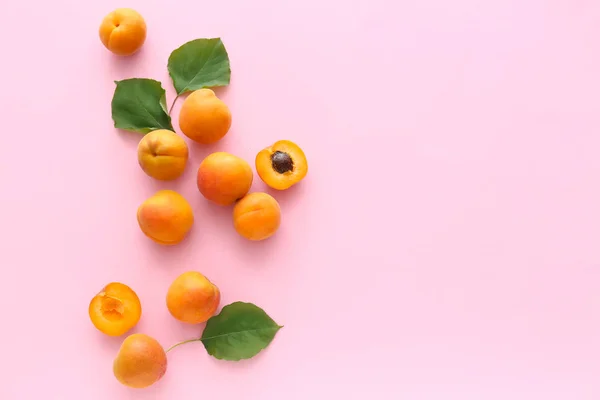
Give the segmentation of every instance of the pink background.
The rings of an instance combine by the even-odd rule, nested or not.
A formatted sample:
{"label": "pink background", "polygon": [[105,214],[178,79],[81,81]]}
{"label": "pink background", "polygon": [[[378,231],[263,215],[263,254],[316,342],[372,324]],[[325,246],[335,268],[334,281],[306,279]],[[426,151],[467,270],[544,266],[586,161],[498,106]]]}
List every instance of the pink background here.
{"label": "pink background", "polygon": [[[600,105],[600,3],[592,0],[489,0],[331,1],[311,0],[195,1],[133,0],[32,2],[4,0],[0,6],[3,87],[0,98],[3,120],[0,164],[2,284],[2,371],[0,399],[90,400],[159,399],[381,399],[438,400],[598,399],[600,395]],[[170,316],[165,305],[166,288],[177,275],[192,268],[203,272],[223,290],[223,305],[238,300],[256,302],[284,327],[268,349],[251,361],[232,363],[211,359],[198,342],[170,352],[167,376],[148,390],[133,390],[120,385],[112,376],[112,360],[122,340],[103,336],[92,326],[86,310],[91,297],[110,281],[124,281],[140,294],[144,314],[135,331],[150,334],[167,346],[199,335],[202,327],[183,326]],[[222,142],[210,148],[192,144],[190,166],[179,181],[164,185],[146,177],[136,163],[136,146],[141,136],[114,130],[109,112],[114,80],[132,77],[159,78],[174,98],[165,63],[171,51],[190,39],[221,36],[230,54],[233,73],[230,87],[218,92],[233,111],[233,128]],[[209,205],[198,193],[194,179],[200,160],[214,150],[227,150],[253,163],[256,152],[280,138],[296,141],[306,151],[310,167],[308,177],[297,187],[275,195],[282,205],[283,223],[275,238],[258,244],[242,240],[232,228],[231,209]],[[187,242],[171,249],[155,245],[141,234],[135,216],[137,206],[159,188],[176,188],[192,202],[197,222]],[[122,5],[140,10],[148,24],[148,39],[141,53],[128,59],[115,58],[102,47],[96,31],[104,14]],[[266,190],[256,174],[253,191]]]}

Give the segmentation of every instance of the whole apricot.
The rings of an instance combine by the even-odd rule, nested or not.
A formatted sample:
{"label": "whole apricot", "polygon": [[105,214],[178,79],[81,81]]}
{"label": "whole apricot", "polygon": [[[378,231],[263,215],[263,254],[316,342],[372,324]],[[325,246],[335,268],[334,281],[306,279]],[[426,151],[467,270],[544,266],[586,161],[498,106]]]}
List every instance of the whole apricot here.
{"label": "whole apricot", "polygon": [[247,239],[254,241],[258,241],[266,239],[273,235],[278,230],[281,220],[281,212],[279,204],[273,197],[266,193],[257,192],[249,194],[236,203],[233,210],[233,220],[235,229],[239,234]]}
{"label": "whole apricot", "polygon": [[141,317],[142,310],[140,301],[136,293],[128,286],[124,284],[116,282],[112,282],[107,285],[97,294],[92,299],[89,305],[89,316],[94,326],[100,331],[110,336],[119,336],[125,334],[137,324]]}
{"label": "whole apricot", "polygon": [[195,271],[188,271],[177,277],[169,287],[166,298],[167,307],[172,316],[178,320],[185,323],[194,324],[205,322],[215,313],[220,301],[220,291],[213,283],[200,273]]}
{"label": "whole apricot", "polygon": [[99,34],[101,41],[106,48],[113,53],[122,56],[132,55],[140,49],[146,40],[147,28],[144,18],[136,11],[130,8],[118,8],[104,17],[99,29]]}
{"label": "whole apricot", "polygon": [[281,140],[262,150],[258,153],[255,160],[256,168],[258,175],[269,187],[279,190],[284,190],[301,181],[306,175],[308,171],[308,167],[307,160],[303,151],[299,146],[292,142],[287,140]]}
{"label": "whole apricot", "polygon": [[204,88],[195,91],[188,95],[181,107],[179,117],[179,125],[182,132],[191,139],[201,144],[210,144],[218,141],[227,134],[231,126],[232,120],[231,112],[226,104],[216,96],[216,94],[210,89]]}
{"label": "whole apricot", "polygon": [[198,169],[197,176],[197,186],[202,195],[207,199],[217,204],[226,206],[230,205],[247,194],[251,187],[253,180],[253,175],[251,167],[246,161],[241,158],[226,152],[215,152],[206,157],[201,163]]}
{"label": "whole apricot", "polygon": [[157,340],[145,334],[137,333],[129,336],[124,340],[113,362],[113,373],[117,380],[124,385],[133,388],[145,388],[155,383],[161,379],[166,372],[167,366],[167,360],[166,353],[164,349]]}
{"label": "whole apricot", "polygon": [[193,210],[187,200],[180,194],[172,190],[159,190],[139,206],[137,212],[137,219],[142,232],[148,237],[157,243],[165,245],[173,245],[182,241],[191,229],[194,222]]}
{"label": "whole apricot", "polygon": [[160,129],[148,133],[140,141],[137,148],[138,162],[143,171],[149,176],[158,180],[174,180],[183,174],[187,163],[189,154],[187,144],[183,138],[170,130]]}

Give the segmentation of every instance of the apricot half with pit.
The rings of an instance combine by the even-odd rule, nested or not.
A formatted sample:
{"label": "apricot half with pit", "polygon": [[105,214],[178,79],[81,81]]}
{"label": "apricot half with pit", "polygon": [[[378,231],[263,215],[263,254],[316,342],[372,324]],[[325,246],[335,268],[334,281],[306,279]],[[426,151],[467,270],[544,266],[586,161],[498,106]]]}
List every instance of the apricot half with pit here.
{"label": "apricot half with pit", "polygon": [[308,167],[307,160],[303,151],[297,144],[287,140],[281,140],[262,150],[257,155],[255,161],[257,172],[260,178],[270,187],[274,189],[281,190],[287,189],[301,181],[306,175],[308,171]]}
{"label": "apricot half with pit", "polygon": [[274,235],[280,226],[281,218],[281,212],[279,204],[273,197],[266,193],[257,192],[249,194],[236,203],[233,210],[233,219],[235,230],[243,237],[249,240],[256,241],[264,240]]}
{"label": "apricot half with pit", "polygon": [[92,299],[89,305],[89,316],[94,326],[100,331],[110,336],[119,336],[125,334],[137,324],[141,317],[142,310],[140,301],[136,293],[127,285],[117,282],[112,282],[107,285],[97,294]]}

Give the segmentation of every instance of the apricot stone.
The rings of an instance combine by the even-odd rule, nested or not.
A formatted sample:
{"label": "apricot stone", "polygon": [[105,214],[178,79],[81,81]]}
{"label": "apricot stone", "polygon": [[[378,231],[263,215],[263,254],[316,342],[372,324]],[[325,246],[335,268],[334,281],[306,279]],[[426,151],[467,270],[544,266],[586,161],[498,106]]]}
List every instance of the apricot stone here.
{"label": "apricot stone", "polygon": [[180,194],[172,190],[160,190],[146,200],[138,207],[137,218],[140,228],[145,235],[157,243],[165,245],[174,245],[181,242],[187,235],[191,229],[194,222],[193,210],[187,200]]}
{"label": "apricot stone", "polygon": [[182,105],[179,116],[179,125],[182,132],[188,137],[198,143],[203,144],[211,144],[217,142],[227,134],[231,126],[232,120],[231,112],[225,103],[217,97],[211,89],[205,88],[194,91],[188,95]]}
{"label": "apricot stone", "polygon": [[139,333],[128,336],[123,342],[113,363],[113,373],[117,380],[124,385],[133,388],[145,388],[155,383],[161,379],[166,372],[167,366],[167,359],[165,350],[156,339],[144,334]]}
{"label": "apricot stone", "polygon": [[94,326],[100,331],[110,336],[119,336],[124,334],[134,327],[140,321],[142,310],[140,301],[136,293],[128,286],[124,284],[116,282],[112,282],[107,285],[97,294],[92,299],[89,305],[89,316]]}
{"label": "apricot stone", "polygon": [[215,313],[220,301],[220,291],[213,283],[200,273],[195,271],[188,271],[178,276],[169,287],[166,298],[167,307],[172,316],[178,320],[185,323],[194,324],[205,322]]}
{"label": "apricot stone", "polygon": [[257,192],[249,194],[236,203],[233,210],[233,220],[235,229],[239,234],[247,239],[254,241],[258,241],[266,239],[274,235],[280,226],[281,218],[281,212],[279,204],[273,197],[266,193]]}
{"label": "apricot stone", "polygon": [[104,17],[99,29],[99,34],[101,41],[106,48],[113,53],[122,56],[132,55],[140,49],[146,40],[147,28],[144,18],[135,10],[128,8],[118,8]]}
{"label": "apricot stone", "polygon": [[187,144],[183,138],[170,130],[160,129],[147,133],[139,143],[137,151],[139,165],[146,174],[151,177],[161,181],[173,180],[181,176],[185,169],[188,159],[189,153]]}
{"label": "apricot stone", "polygon": [[299,146],[292,142],[287,140],[281,140],[262,150],[257,155],[255,161],[257,173],[264,182],[273,189],[284,190],[301,181],[306,175],[308,171],[308,167],[307,160],[303,151]]}
{"label": "apricot stone", "polygon": [[197,186],[202,195],[207,199],[219,205],[225,206],[230,205],[247,194],[251,187],[253,180],[253,174],[250,165],[243,159],[234,155],[224,152],[215,152],[206,157],[201,163],[198,169],[197,178]]}

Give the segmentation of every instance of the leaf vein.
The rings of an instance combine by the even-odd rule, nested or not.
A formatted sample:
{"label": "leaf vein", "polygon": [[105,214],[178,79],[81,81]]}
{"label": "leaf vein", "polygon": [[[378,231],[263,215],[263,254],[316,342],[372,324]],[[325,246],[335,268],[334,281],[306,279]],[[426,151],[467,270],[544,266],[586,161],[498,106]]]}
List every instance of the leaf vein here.
{"label": "leaf vein", "polygon": [[264,331],[273,330],[277,331],[281,327],[277,326],[275,327],[261,328],[231,332],[226,333],[212,336],[200,339],[201,341],[210,340],[222,337],[230,336],[241,333],[246,333]]}
{"label": "leaf vein", "polygon": [[200,68],[196,73],[186,84],[182,92],[190,89],[189,84],[193,82],[204,69],[207,64],[211,59],[211,58],[215,52],[218,44],[218,41],[213,47],[213,48],[210,53],[206,59],[202,64]]}

